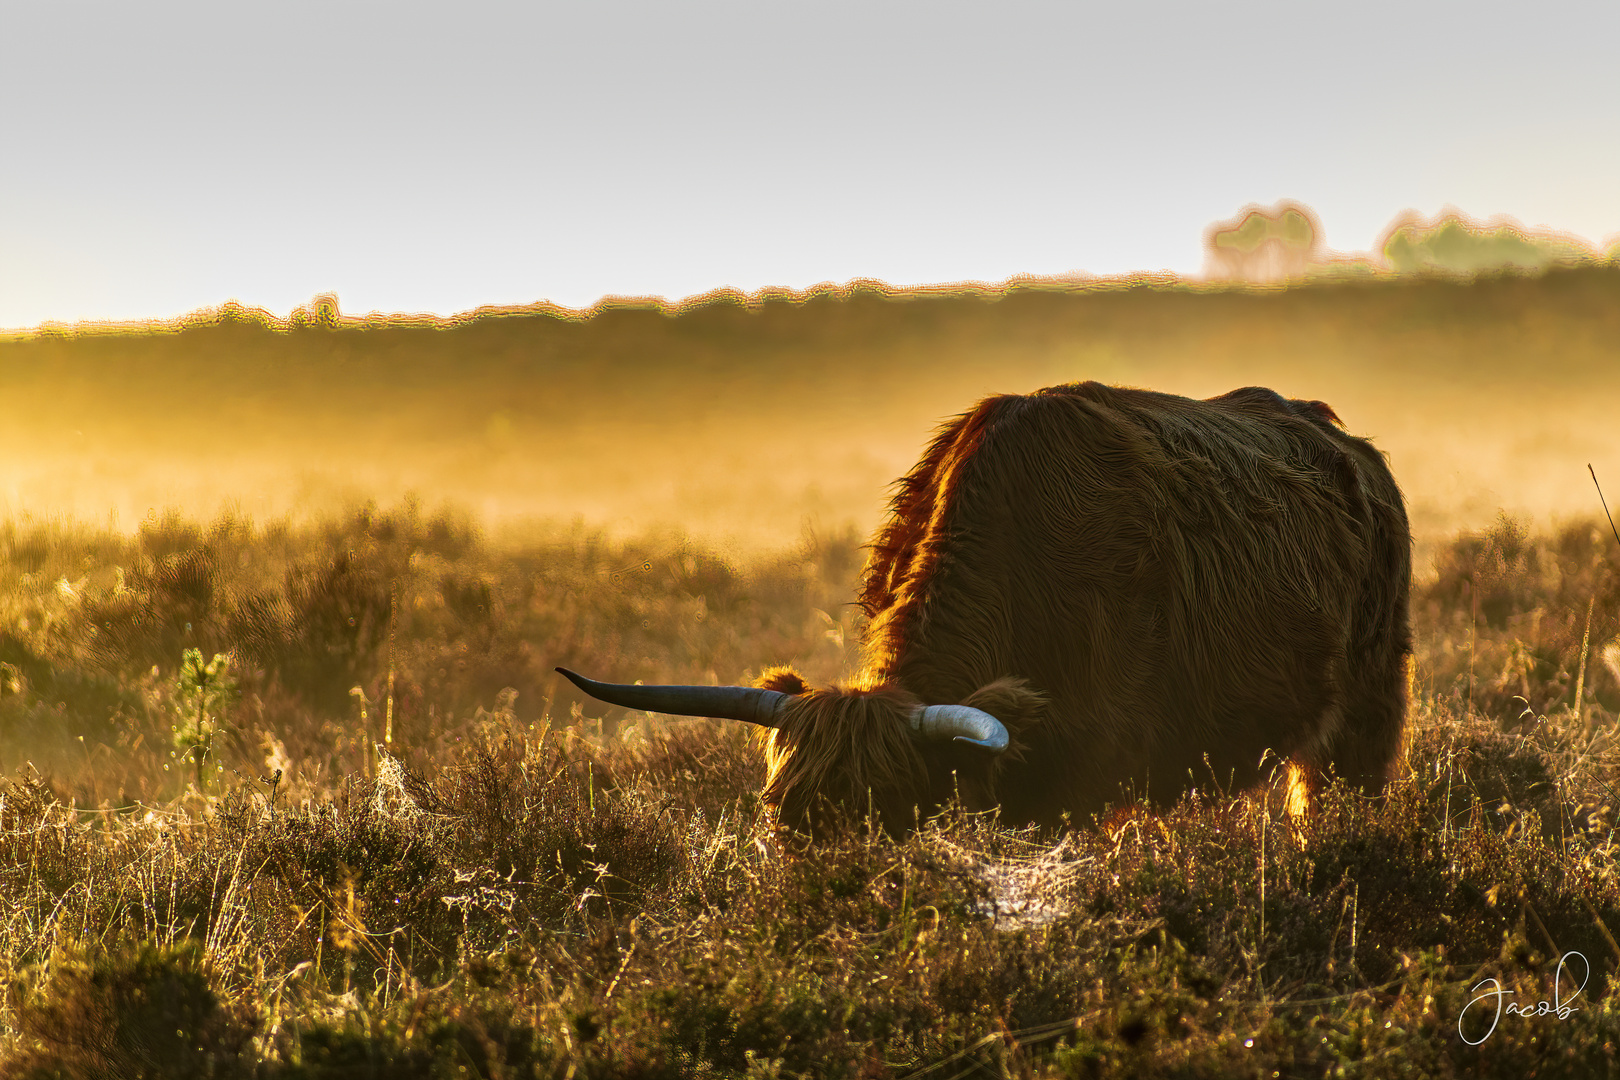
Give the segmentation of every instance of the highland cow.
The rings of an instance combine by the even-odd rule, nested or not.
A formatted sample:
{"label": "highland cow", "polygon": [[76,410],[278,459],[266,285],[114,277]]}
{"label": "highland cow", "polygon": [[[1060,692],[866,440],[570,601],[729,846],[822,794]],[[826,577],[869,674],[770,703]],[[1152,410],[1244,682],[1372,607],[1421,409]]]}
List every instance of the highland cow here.
{"label": "highland cow", "polygon": [[1206,401],[1084,382],[986,400],[941,428],[919,464],[898,483],[888,519],[874,538],[859,600],[867,615],[864,672],[847,686],[815,691],[789,669],[769,669],[755,687],[661,687],[598,683],[564,671],[581,689],[607,702],[644,710],[745,720],[768,728],[766,799],[786,826],[813,832],[826,814],[874,815],[886,830],[901,833],[955,796],[970,811],[999,807],[1004,823],[1055,826],[1137,798],[1164,805],[1196,785],[1237,791],[1260,782],[1270,754],[1309,786],[1334,773],[1364,793],[1381,791],[1402,741],[1411,639],[1408,612],[1411,542],[1403,498],[1384,458],[1368,441],[1348,435],[1329,406],[1248,387]]}

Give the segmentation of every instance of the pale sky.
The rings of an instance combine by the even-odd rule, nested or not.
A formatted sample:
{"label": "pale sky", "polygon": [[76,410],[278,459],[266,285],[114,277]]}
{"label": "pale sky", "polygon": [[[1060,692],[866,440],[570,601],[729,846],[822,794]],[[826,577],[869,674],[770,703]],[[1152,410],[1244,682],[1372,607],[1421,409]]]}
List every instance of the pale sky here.
{"label": "pale sky", "polygon": [[1207,3],[825,2],[671,3],[157,3],[0,0],[0,325],[172,316],[234,299],[281,313],[331,290],[347,312],[454,311],[543,300],[584,307],[606,294],[694,295],[718,287],[796,287],[866,276],[901,285],[1067,272],[1200,271],[1203,228],[1249,204],[1297,198],[1318,210],[1330,248],[1365,249],[1400,210],[1502,215],[1600,240],[1620,232],[1620,3]]}

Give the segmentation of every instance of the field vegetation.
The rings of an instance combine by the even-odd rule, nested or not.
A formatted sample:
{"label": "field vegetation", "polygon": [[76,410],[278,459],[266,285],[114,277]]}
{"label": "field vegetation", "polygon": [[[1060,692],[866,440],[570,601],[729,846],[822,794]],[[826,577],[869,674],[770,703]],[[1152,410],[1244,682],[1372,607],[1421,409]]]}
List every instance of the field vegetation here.
{"label": "field vegetation", "polygon": [[[671,531],[625,537],[568,525],[501,530],[407,502],[300,521],[154,516],[129,533],[57,519],[12,518],[0,530],[0,1074],[22,1077],[1236,1076],[1588,1076],[1614,1074],[1620,1033],[1620,880],[1612,813],[1620,767],[1620,549],[1601,519],[1536,529],[1511,517],[1442,542],[1414,601],[1419,647],[1412,733],[1399,776],[1381,803],[1331,788],[1308,824],[1287,817],[1276,794],[1207,791],[1160,814],[1132,807],[1051,837],[950,811],[904,841],[853,828],[808,852],[777,833],[757,798],[761,755],[741,726],[601,712],[557,687],[556,663],[617,680],[742,681],[768,663],[793,662],[818,682],[851,672],[860,627],[849,603],[862,556],[857,533],[805,534],[796,545],[735,556]],[[1494,1018],[1489,978],[1528,1011],[1543,999],[1573,1012]]]}
{"label": "field vegetation", "polygon": [[1620,473],[1612,454],[1613,404],[1620,396],[1620,263],[1530,273],[1325,280],[1284,288],[1197,285],[1167,279],[898,291],[870,283],[792,292],[721,293],[685,306],[615,300],[583,313],[536,307],[443,320],[335,314],[286,322],[234,304],[191,320],[122,330],[59,329],[0,340],[0,513],[72,514],[127,530],[168,505],[211,519],[225,503],[260,521],[334,513],[371,497],[392,505],[414,490],[431,505],[450,497],[492,525],[532,517],[600,523],[621,540],[672,525],[693,535],[778,548],[795,543],[807,518],[819,531],[876,526],[885,486],[911,466],[934,426],[984,396],[1091,378],[1204,397],[1252,384],[1332,404],[1353,433],[1373,437],[1391,456],[1424,537],[1489,526],[1500,506],[1541,517],[1593,512],[1586,462]]}

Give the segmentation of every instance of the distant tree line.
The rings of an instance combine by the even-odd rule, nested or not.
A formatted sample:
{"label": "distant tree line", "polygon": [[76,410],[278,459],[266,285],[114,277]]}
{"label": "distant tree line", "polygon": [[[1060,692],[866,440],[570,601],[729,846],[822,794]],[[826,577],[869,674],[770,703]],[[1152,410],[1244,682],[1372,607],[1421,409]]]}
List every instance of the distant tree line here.
{"label": "distant tree line", "polygon": [[1546,229],[1530,229],[1504,216],[1483,222],[1449,209],[1428,220],[1411,211],[1398,216],[1380,235],[1373,254],[1338,255],[1326,252],[1319,217],[1303,203],[1286,200],[1267,208],[1252,204],[1232,218],[1212,224],[1205,232],[1206,275],[1212,279],[1259,283],[1280,282],[1326,272],[1373,275],[1381,272],[1463,274],[1511,270],[1535,272],[1558,266],[1620,260],[1620,241],[1603,251],[1579,237]]}

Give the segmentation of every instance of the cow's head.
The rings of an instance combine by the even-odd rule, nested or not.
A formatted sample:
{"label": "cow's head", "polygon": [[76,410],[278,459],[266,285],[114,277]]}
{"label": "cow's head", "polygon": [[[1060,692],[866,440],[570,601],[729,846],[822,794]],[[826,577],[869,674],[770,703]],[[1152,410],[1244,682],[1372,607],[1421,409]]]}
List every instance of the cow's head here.
{"label": "cow's head", "polygon": [[1004,763],[1019,752],[1017,733],[1038,719],[1045,700],[1020,680],[1006,678],[987,685],[959,704],[925,704],[905,690],[888,685],[812,690],[791,669],[770,669],[754,687],[656,686],[599,683],[562,668],[557,669],[583,691],[602,701],[647,711],[740,720],[770,729],[766,750],[768,773],[762,796],[784,826],[811,835],[838,821],[859,822],[870,816],[890,835],[902,835],[955,796],[968,810],[989,810],[997,804],[995,778]]}

